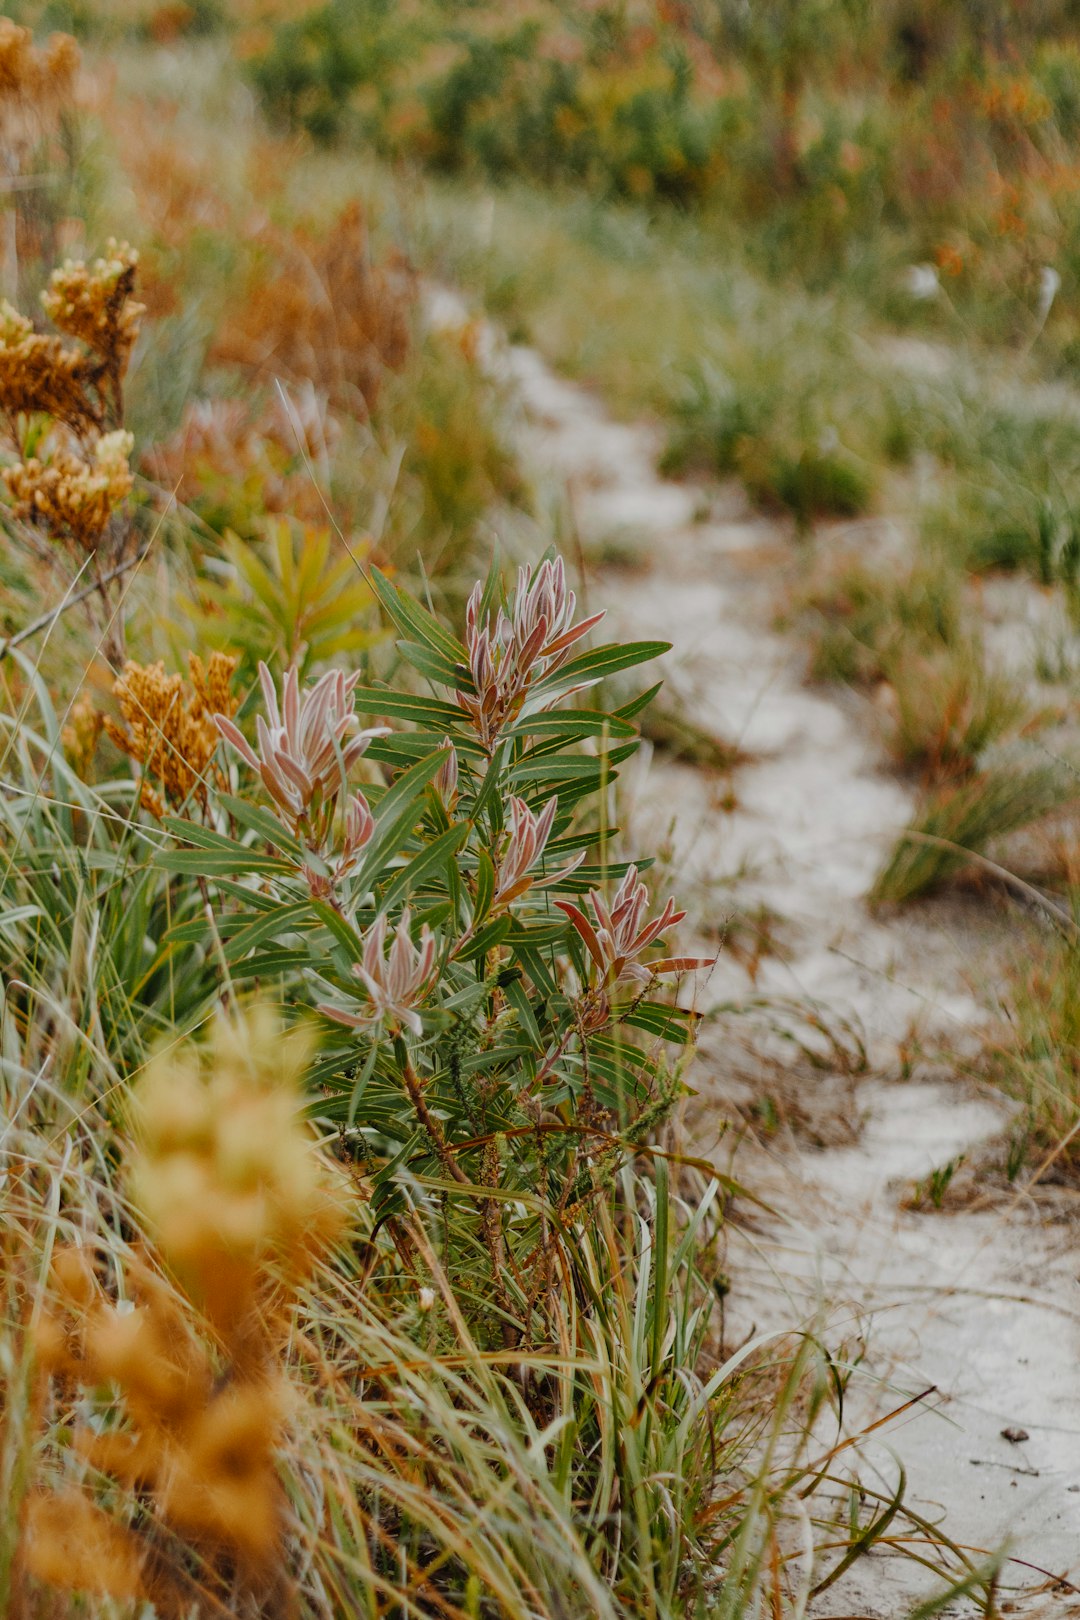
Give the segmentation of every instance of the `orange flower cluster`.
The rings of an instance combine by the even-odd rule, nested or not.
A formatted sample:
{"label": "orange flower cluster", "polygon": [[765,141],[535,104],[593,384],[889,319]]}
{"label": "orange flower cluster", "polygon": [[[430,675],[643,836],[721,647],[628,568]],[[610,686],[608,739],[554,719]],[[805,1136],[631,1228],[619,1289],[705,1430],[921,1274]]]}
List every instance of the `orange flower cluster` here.
{"label": "orange flower cluster", "polygon": [[[42,298],[43,307],[60,332],[77,341],[66,345],[58,335],[41,333],[7,302],[0,303],[0,410],[6,419],[9,440],[18,458],[1,472],[19,518],[52,541],[66,546],[78,556],[99,558],[104,564],[121,563],[129,552],[133,527],[113,521],[133,488],[129,460],[134,440],[123,429],[123,380],[144,308],[132,297],[138,256],[126,245],[110,241],[107,254],[91,267],[70,261],[55,272]],[[42,415],[51,418],[51,427],[40,435],[30,420]]]}
{"label": "orange flower cluster", "polygon": [[121,429],[97,438],[88,461],[62,447],[46,462],[33,457],[2,470],[3,480],[12,496],[17,517],[43,526],[53,538],[68,541],[83,552],[96,552],[105,540],[113,515],[131,492],[133,481],[128,459],[133,446],[133,436]]}
{"label": "orange flower cluster", "polygon": [[47,316],[58,329],[82,342],[111,366],[126,368],[145,308],[133,299],[138,255],[128,244],[109,239],[105,256],[98,259],[92,267],[81,261],[69,260],[53,271],[48,288],[42,293],[42,304]]}
{"label": "orange flower cluster", "polygon": [[[281,1495],[274,1458],[290,1403],[279,1359],[297,1289],[342,1228],[343,1195],[301,1118],[299,1080],[311,1051],[306,1040],[284,1037],[269,1011],[255,1009],[234,1025],[220,1022],[205,1060],[192,1050],[164,1053],[153,1061],[136,1098],[141,1142],[130,1178],[132,1195],[165,1262],[201,1316],[194,1319],[182,1300],[144,1260],[133,1267],[135,1303],[125,1309],[109,1302],[85,1249],[62,1248],[53,1262],[54,1306],[42,1313],[35,1332],[41,1372],[81,1390],[115,1389],[121,1422],[77,1431],[74,1445],[93,1468],[149,1502],[158,1521],[202,1556],[205,1571],[254,1590],[271,1586],[280,1573]],[[130,1529],[80,1491],[32,1497],[26,1519],[23,1558],[28,1572],[55,1586],[151,1599],[163,1613],[188,1613],[181,1573],[149,1553],[153,1538]],[[227,1362],[220,1370],[194,1320],[209,1327]]]}
{"label": "orange flower cluster", "polygon": [[212,358],[259,373],[283,375],[294,384],[308,378],[327,390],[332,403],[365,415],[374,407],[386,370],[400,369],[408,353],[415,278],[403,263],[372,264],[363,215],[357,203],[346,208],[331,231],[317,235],[267,235],[266,246],[281,268],[270,280],[254,279],[216,339]]}
{"label": "orange flower cluster", "polygon": [[0,17],[0,98],[23,97],[40,100],[50,95],[65,95],[70,92],[80,59],[78,47],[72,36],[58,33],[51,35],[44,49],[34,48],[31,30],[16,24],[10,17]]}
{"label": "orange flower cluster", "polygon": [[[238,660],[220,652],[213,652],[206,665],[193,653],[188,654],[190,684],[178,673],[167,675],[162,661],[145,667],[129,659],[112,690],[120,703],[123,725],[106,716],[103,724],[111,740],[143,768],[141,803],[156,817],[164,816],[166,803],[179,810],[192,798],[203,809],[207,801],[206,776],[220,737],[212,719],[215,712],[231,716],[239,703],[229,689]],[[155,776],[161,783],[161,794],[146,780]],[[224,778],[217,772],[216,780],[224,787]]]}

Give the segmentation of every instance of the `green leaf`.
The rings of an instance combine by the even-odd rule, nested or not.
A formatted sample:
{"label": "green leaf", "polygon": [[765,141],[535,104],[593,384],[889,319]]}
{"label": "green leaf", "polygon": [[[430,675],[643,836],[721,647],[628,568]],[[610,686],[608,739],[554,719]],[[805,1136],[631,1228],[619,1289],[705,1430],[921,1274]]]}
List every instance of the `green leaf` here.
{"label": "green leaf", "polygon": [[478,927],[482,924],[490,908],[494,893],[495,883],[494,864],[487,850],[482,848],[478,853],[476,879],[476,895],[473,911],[473,926]]}
{"label": "green leaf", "polygon": [[291,869],[289,864],[208,828],[198,826],[178,817],[168,816],[162,819],[166,829],[190,847],[179,850],[164,848],[156,852],[154,864],[164,870],[210,876],[220,874],[234,877],[247,872],[271,872],[288,873]]}
{"label": "green leaf", "polygon": [[377,1041],[373,1040],[362,1068],[356,1078],[350,1095],[346,1117],[346,1124],[350,1129],[354,1126],[358,1109],[374,1069],[379,1050]]}
{"label": "green leaf", "polygon": [[454,689],[469,690],[471,685],[466,666],[454,663],[442,654],[421,643],[403,640],[395,643],[403,658],[423,675],[436,683]]}
{"label": "green leaf", "polygon": [[269,810],[234,796],[218,793],[216,802],[241,825],[257,833],[268,842],[298,859],[302,858],[302,850],[296,839],[286,831]]}
{"label": "green leaf", "polygon": [[655,1037],[680,1045],[687,1045],[693,1038],[695,1026],[699,1015],[678,1007],[656,1002],[640,1002],[622,1017],[621,1022],[635,1028],[640,1029]]}
{"label": "green leaf", "polygon": [[618,716],[625,720],[630,721],[649,706],[662,689],[664,683],[661,680],[615,711]]}
{"label": "green leaf", "polygon": [[229,851],[241,856],[250,853],[250,847],[229,836],[179,817],[167,815],[162,818],[162,824],[169,833],[187,845],[215,851]]}
{"label": "green leaf", "polygon": [[272,978],[279,975],[300,972],[311,965],[308,952],[285,949],[273,949],[262,953],[246,957],[230,966],[230,975],[234,982],[257,978]]}
{"label": "green leaf", "polygon": [[407,865],[400,870],[388,885],[382,896],[380,910],[388,911],[416,887],[431,873],[450,860],[464,842],[470,830],[467,823],[458,823],[436,838],[416,855]]}
{"label": "green leaf", "polygon": [[277,858],[247,853],[242,856],[225,852],[218,853],[202,849],[189,850],[162,850],[155,857],[155,866],[164,871],[206,876],[236,876],[244,873],[287,874],[293,869]]}
{"label": "green leaf", "polygon": [[539,697],[549,700],[553,695],[567,692],[576,686],[592,685],[622,670],[656,658],[670,650],[671,643],[660,641],[642,641],[622,644],[612,643],[595,648],[579,656],[535,685],[531,690],[530,699],[525,707],[527,711],[535,698]]}
{"label": "green leaf", "polygon": [[415,824],[427,785],[435,777],[449,753],[445,748],[414,764],[400,774],[391,787],[381,798],[374,812],[375,830],[371,841],[364,852],[362,869],[363,881],[374,888],[380,878],[382,864],[397,848],[406,832]]}
{"label": "green leaf", "polygon": [[265,914],[231,937],[225,946],[225,957],[231,963],[238,961],[263,942],[287,932],[293,932],[313,926],[310,903],[306,901],[280,907]]}
{"label": "green leaf", "polygon": [[570,743],[588,736],[608,734],[614,737],[633,737],[637,735],[636,729],[620,716],[594,710],[573,710],[568,712],[540,714],[531,719],[518,722],[506,732],[506,736],[548,736]]}
{"label": "green leaf", "polygon": [[344,948],[350,960],[359,962],[362,958],[362,943],[357,933],[346,920],[334,908],[324,901],[311,901],[311,908]]}
{"label": "green leaf", "polygon": [[506,773],[506,780],[513,786],[532,781],[538,783],[571,782],[577,779],[595,779],[599,782],[604,774],[633,755],[639,746],[637,737],[630,741],[597,756],[558,755],[552,758],[535,759],[527,756]]}
{"label": "green leaf", "polygon": [[540,1050],[544,1044],[527,994],[520,980],[513,980],[505,986],[504,993],[516,1012],[519,1020],[535,1051]]}
{"label": "green leaf", "polygon": [[486,951],[501,943],[509,932],[512,920],[504,914],[488,923],[472,941],[457,954],[456,961],[470,961],[482,956]]}
{"label": "green leaf", "polygon": [[405,592],[395,585],[376,567],[370,569],[370,583],[381,605],[400,633],[407,638],[416,638],[434,652],[439,653],[451,663],[465,663],[466,657],[465,648],[451,636],[437,620]]}
{"label": "green leaf", "polygon": [[404,694],[381,688],[359,687],[354,692],[356,708],[363,714],[382,716],[395,720],[404,720],[445,733],[450,726],[461,724],[465,718],[462,710],[457,706],[437,699]]}

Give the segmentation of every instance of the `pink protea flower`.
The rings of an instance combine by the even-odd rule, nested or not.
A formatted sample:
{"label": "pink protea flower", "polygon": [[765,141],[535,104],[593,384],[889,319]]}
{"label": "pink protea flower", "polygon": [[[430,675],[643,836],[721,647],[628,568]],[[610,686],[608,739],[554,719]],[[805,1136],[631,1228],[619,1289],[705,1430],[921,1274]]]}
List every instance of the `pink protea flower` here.
{"label": "pink protea flower", "polygon": [[220,713],[213,716],[219,732],[260,776],[286,824],[299,834],[310,829],[327,805],[332,805],[347,773],[375,737],[386,735],[388,727],[359,730],[352,697],[360,673],[327,672],[302,696],[295,667],[284,676],[280,709],[273,677],[264,662],[257,666],[268,718],[256,717],[257,754],[232,720]]}
{"label": "pink protea flower", "polygon": [[542,856],[549,838],[557,808],[557,798],[551,797],[539,815],[533,813],[521,798],[510,798],[510,832],[506,846],[499,859],[492,905],[493,909],[504,907],[532,887],[547,887],[573,872],[584,858],[584,850],[556,872],[539,876],[531,876],[531,870]]}
{"label": "pink protea flower", "polygon": [[579,907],[569,901],[558,900],[554,903],[567,915],[581,938],[597,970],[597,990],[608,991],[623,983],[642,990],[658,975],[691,970],[708,965],[704,959],[671,957],[644,963],[638,959],[665,931],[683,919],[686,912],[677,910],[674,900],[669,899],[660,915],[649,922],[644,922],[649,900],[648,891],[633,865],[623,878],[609,910],[601,894],[594,890],[588,895],[596,926]]}
{"label": "pink protea flower", "polygon": [[457,692],[457,700],[468,715],[484,748],[490,753],[501,730],[519,714],[532,684],[565,664],[573,646],[605,616],[601,611],[574,625],[576,594],[568,589],[562,558],[544,562],[534,576],[530,567],[519,568],[514,602],[508,617],[500,607],[493,624],[489,614],[481,626],[482,587],[477,583],[467,604],[465,643],[474,692]]}
{"label": "pink protea flower", "polygon": [[426,924],[422,926],[419,945],[414,945],[409,931],[410,915],[406,909],[399,921],[388,956],[384,950],[389,920],[381,913],[366,934],[361,962],[353,964],[352,973],[364,985],[371,1007],[360,1012],[328,1003],[320,1004],[318,1010],[328,1017],[351,1028],[366,1028],[385,1019],[393,1027],[403,1026],[418,1036],[422,1031],[422,1022],[414,1007],[426,992],[435,962],[435,941]]}
{"label": "pink protea flower", "polygon": [[457,752],[448,736],[443,738],[441,747],[449,750],[447,758],[441,766],[434,779],[434,786],[448,812],[452,812],[458,800],[459,767]]}
{"label": "pink protea flower", "polygon": [[373,835],[375,824],[367,799],[359,790],[351,796],[346,807],[340,852],[328,873],[318,870],[309,863],[304,864],[304,873],[312,898],[330,900],[338,882],[356,868],[361,854]]}

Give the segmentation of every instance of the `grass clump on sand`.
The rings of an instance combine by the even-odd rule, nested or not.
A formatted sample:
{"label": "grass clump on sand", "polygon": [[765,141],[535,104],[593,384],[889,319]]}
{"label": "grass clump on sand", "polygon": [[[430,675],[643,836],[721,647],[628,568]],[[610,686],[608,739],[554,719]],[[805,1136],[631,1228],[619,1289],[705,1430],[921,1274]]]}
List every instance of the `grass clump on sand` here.
{"label": "grass clump on sand", "polygon": [[1041,1179],[1058,1182],[1063,1175],[1072,1179],[1080,1162],[1080,1024],[1080,954],[1075,926],[1048,933],[1046,929],[1031,933],[1021,957],[1013,961],[1009,978],[1000,998],[1000,1033],[986,1049],[990,1075],[1020,1102],[1020,1112],[1014,1123],[1007,1166],[1011,1178],[1026,1164],[1038,1166]]}
{"label": "grass clump on sand", "polygon": [[899,903],[924,893],[954,876],[968,864],[970,856],[980,857],[994,841],[1029,826],[1076,800],[1075,774],[1066,766],[1050,763],[1028,766],[1009,760],[980,769],[962,781],[939,788],[927,796],[911,828],[903,834],[871,890],[872,901]]}

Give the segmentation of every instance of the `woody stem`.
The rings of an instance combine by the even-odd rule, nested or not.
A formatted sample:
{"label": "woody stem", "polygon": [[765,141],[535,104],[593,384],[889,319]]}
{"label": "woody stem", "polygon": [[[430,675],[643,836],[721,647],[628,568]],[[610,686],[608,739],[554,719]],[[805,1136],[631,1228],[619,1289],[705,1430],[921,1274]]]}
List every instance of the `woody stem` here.
{"label": "woody stem", "polygon": [[415,1112],[435,1151],[440,1162],[451,1177],[460,1184],[469,1185],[469,1180],[459,1167],[447,1142],[440,1124],[428,1108],[422,1085],[410,1061],[403,1041],[399,1038],[394,1043],[406,1091]]}

